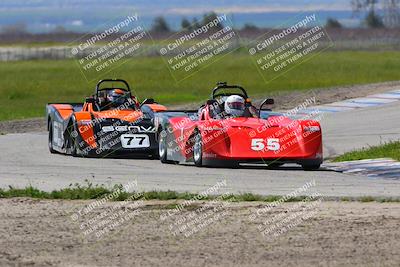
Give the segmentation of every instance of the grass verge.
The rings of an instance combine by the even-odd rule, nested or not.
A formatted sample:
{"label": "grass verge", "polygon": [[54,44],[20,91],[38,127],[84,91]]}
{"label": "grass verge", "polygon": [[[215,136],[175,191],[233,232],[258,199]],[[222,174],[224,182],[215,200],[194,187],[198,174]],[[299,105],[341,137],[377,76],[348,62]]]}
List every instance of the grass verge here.
{"label": "grass verge", "polygon": [[[239,84],[245,87],[251,96],[267,96],[279,91],[304,90],[329,87],[390,81],[399,80],[400,56],[400,51],[375,52],[369,51],[358,52],[354,51],[343,51],[339,52],[324,52],[308,61],[297,66],[287,73],[268,83],[264,82],[252,60],[247,54],[237,52],[227,55],[221,60],[200,71],[182,82],[176,83],[161,57],[140,57],[130,60],[100,78],[121,78],[128,81],[138,97],[142,99],[151,97],[165,104],[175,104],[201,101],[208,98],[211,90],[218,81],[226,81],[233,84]],[[83,102],[85,97],[93,93],[96,81],[88,83],[73,60],[34,60],[30,61],[0,62],[0,76],[2,80],[0,87],[1,108],[0,113],[0,120],[9,120],[43,116],[45,104],[49,102]]]}
{"label": "grass verge", "polygon": [[361,149],[346,153],[334,159],[334,162],[350,161],[366,159],[387,158],[391,158],[400,161],[400,140],[395,142],[390,142],[380,145]]}
{"label": "grass verge", "polygon": [[[67,188],[59,190],[54,190],[50,192],[46,192],[38,189],[31,186],[21,189],[10,187],[7,189],[0,189],[0,198],[26,197],[42,199],[82,200],[99,199],[108,196],[120,188],[121,192],[114,198],[111,200],[118,201],[123,201],[128,199],[132,199],[132,196],[137,195],[135,192],[125,192],[122,185],[116,185],[110,189],[100,185],[93,185],[89,183],[83,186],[78,184],[71,185]],[[150,191],[146,192],[142,192],[142,197],[147,200],[186,200],[197,199],[198,194],[185,192],[182,193],[174,191]],[[249,193],[246,193],[229,196],[236,202],[272,202],[280,200],[282,196],[275,195],[265,196]],[[331,198],[324,198],[327,200],[331,200],[347,202],[355,201],[364,202],[400,202],[400,198],[389,198],[365,196],[360,198],[353,197]],[[298,196],[285,201],[288,202],[299,202],[307,199],[307,196]],[[221,197],[217,195],[209,195],[206,197],[201,198],[201,200],[209,201]]]}

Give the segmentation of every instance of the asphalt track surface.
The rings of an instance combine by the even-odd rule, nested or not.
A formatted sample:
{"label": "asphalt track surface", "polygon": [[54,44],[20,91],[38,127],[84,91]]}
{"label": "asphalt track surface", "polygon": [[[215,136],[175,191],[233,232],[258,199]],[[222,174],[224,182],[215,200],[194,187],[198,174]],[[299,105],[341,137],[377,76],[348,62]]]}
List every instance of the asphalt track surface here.
{"label": "asphalt track surface", "polygon": [[[396,196],[400,196],[400,179],[373,179],[362,176],[338,173],[324,169],[312,172],[306,172],[296,165],[291,165],[273,170],[267,169],[263,166],[248,166],[238,169],[210,168],[197,168],[193,166],[171,165],[161,164],[158,160],[138,159],[98,159],[76,158],[69,156],[50,154],[47,147],[47,132],[38,133],[10,134],[0,136],[0,187],[4,188],[8,186],[23,187],[30,185],[46,190],[63,188],[75,183],[85,184],[86,179],[95,184],[102,184],[109,186],[119,183],[124,184],[137,180],[138,190],[168,190],[198,192],[202,191],[222,180],[226,180],[227,186],[221,189],[220,193],[226,192],[239,193],[249,192],[266,195],[280,195],[289,193],[308,182],[315,179],[316,184],[314,191],[326,196]],[[321,121],[323,132],[325,157],[329,157],[358,148],[400,138],[400,101],[394,103],[376,107],[326,114]]]}

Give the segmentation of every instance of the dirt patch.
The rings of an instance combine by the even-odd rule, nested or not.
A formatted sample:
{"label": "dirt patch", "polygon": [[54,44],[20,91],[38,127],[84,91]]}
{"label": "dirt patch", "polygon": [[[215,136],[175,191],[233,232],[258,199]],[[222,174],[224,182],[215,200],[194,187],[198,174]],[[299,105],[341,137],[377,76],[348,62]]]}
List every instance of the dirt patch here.
{"label": "dirt patch", "polygon": [[9,121],[0,121],[0,134],[17,133],[37,132],[41,132],[46,131],[46,127],[47,127],[45,118],[34,118],[30,119],[17,120]]}
{"label": "dirt patch", "polygon": [[[235,203],[228,207],[226,216],[189,237],[180,235],[174,236],[170,230],[168,224],[160,220],[160,215],[166,212],[166,202],[148,201],[142,208],[142,212],[99,240],[92,236],[83,235],[78,223],[72,221],[71,214],[91,202],[85,201],[57,201],[17,198],[13,199],[0,199],[0,266],[150,266],[397,266],[400,261],[400,203],[390,203],[322,202],[313,216],[280,236],[271,240],[262,237],[256,226],[275,213],[281,212],[294,203],[287,203],[250,222],[249,215],[257,208],[262,208],[265,203]],[[111,204],[107,203],[101,208],[97,208],[93,215],[98,214]]]}
{"label": "dirt patch", "polygon": [[[363,97],[368,95],[386,92],[400,86],[400,81],[393,81],[395,82],[375,83],[377,84],[360,85],[341,87],[324,88],[300,91],[295,91],[275,93],[267,95],[259,95],[255,97],[253,102],[257,106],[266,98],[274,98],[276,103],[275,108],[277,110],[286,110],[294,108],[304,102],[309,98],[315,96],[317,105],[330,103],[343,100],[359,97]],[[32,119],[6,121],[0,122],[0,134],[16,133],[39,132],[46,131],[46,122],[45,118],[34,118]],[[168,107],[171,109],[197,109],[203,102],[180,105],[175,105]]]}

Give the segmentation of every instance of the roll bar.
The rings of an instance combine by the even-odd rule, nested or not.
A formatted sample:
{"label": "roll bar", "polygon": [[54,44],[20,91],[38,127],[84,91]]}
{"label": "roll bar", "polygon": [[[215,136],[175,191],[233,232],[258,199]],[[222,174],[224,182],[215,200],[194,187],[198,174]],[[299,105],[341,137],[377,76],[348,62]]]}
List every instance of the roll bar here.
{"label": "roll bar", "polygon": [[[98,99],[99,95],[99,91],[110,89],[114,89],[116,88],[121,89],[127,92],[131,93],[131,91],[129,85],[125,80],[121,79],[105,79],[101,80],[97,83],[95,91],[95,98]],[[120,88],[116,87],[108,88],[104,88],[102,89],[100,88],[101,84],[108,83],[114,83],[117,82],[124,84],[127,87],[125,88]]]}
{"label": "roll bar", "polygon": [[[211,98],[214,99],[217,97],[222,96],[239,95],[246,99],[248,98],[248,95],[246,91],[243,87],[236,85],[227,85],[227,83],[225,82],[219,82],[215,88],[214,88],[212,93]],[[223,89],[237,89],[241,91],[241,93],[217,93],[221,90],[225,90]]]}

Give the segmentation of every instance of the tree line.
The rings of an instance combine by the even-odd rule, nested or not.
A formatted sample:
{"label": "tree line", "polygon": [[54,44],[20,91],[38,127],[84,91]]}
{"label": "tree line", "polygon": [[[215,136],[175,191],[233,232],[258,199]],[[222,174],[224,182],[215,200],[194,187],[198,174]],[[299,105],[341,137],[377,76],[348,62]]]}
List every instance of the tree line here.
{"label": "tree line", "polygon": [[[181,26],[182,30],[192,31],[193,30],[200,28],[205,25],[217,19],[218,15],[214,12],[210,12],[203,15],[202,19],[199,21],[196,17],[191,20],[193,21],[189,21],[187,18],[183,18],[181,22]],[[152,32],[170,32],[172,31],[170,27],[164,17],[160,16],[155,18],[152,26],[151,29]],[[216,26],[216,29],[222,29],[223,25],[219,22]]]}
{"label": "tree line", "polygon": [[[366,14],[364,18],[362,18],[362,25],[371,28],[381,28],[385,27],[394,28],[400,27],[400,0],[349,0],[352,7],[354,16],[358,16],[360,14]],[[214,12],[210,12],[203,15],[203,16],[200,20],[195,17],[191,20],[183,18],[181,22],[181,29],[189,31],[199,28],[217,19],[218,15]],[[153,21],[151,28],[151,32],[173,32],[166,19],[162,16],[158,16]],[[10,25],[1,26],[0,33],[13,34],[23,34],[28,32],[26,24],[22,23],[18,23]],[[328,18],[325,27],[330,28],[342,28],[343,26],[340,21],[334,18]],[[252,24],[245,24],[242,28],[242,30],[253,31],[258,30],[258,27]],[[58,26],[53,29],[52,33],[64,33],[69,32],[62,26]],[[219,23],[216,29],[223,29],[223,24]]]}

